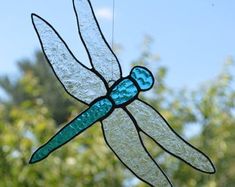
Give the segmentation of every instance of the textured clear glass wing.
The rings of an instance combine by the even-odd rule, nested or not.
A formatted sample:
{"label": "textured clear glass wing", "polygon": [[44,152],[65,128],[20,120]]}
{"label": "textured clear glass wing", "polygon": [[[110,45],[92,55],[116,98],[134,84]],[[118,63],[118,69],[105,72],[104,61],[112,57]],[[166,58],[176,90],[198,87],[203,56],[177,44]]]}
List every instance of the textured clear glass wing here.
{"label": "textured clear glass wing", "polygon": [[106,142],[111,149],[124,164],[137,176],[144,181],[153,186],[162,186],[167,187],[171,185],[167,177],[163,173],[159,167],[148,154],[145,149],[140,136],[133,122],[129,116],[123,109],[120,108],[115,110],[109,117],[102,121],[102,125]]}
{"label": "textured clear glass wing", "polygon": [[188,143],[184,140],[178,135],[173,130],[167,123],[161,115],[151,107],[140,100],[136,100],[127,106],[127,108],[131,113],[137,122],[137,123],[141,130],[156,141],[161,147],[174,156],[181,159],[190,165],[201,171],[209,173],[213,173],[215,170],[213,165],[209,158],[200,151]]}
{"label": "textured clear glass wing", "polygon": [[102,80],[94,73],[78,61],[71,52],[65,43],[52,26],[44,20],[36,15],[32,16],[33,23],[41,43],[43,51],[45,54],[52,68],[60,81],[63,85],[66,91],[79,100],[87,104],[91,103],[95,99],[106,94],[106,88]]}
{"label": "textured clear glass wing", "polygon": [[94,68],[98,71],[100,75],[102,75],[109,85],[110,86],[117,80],[121,77],[121,68],[120,66],[117,58],[109,46],[104,37],[101,31],[95,16],[93,10],[89,1],[85,0],[74,0],[74,4],[75,12],[77,17],[79,32],[80,37],[81,37],[84,44],[85,45],[92,64]]}

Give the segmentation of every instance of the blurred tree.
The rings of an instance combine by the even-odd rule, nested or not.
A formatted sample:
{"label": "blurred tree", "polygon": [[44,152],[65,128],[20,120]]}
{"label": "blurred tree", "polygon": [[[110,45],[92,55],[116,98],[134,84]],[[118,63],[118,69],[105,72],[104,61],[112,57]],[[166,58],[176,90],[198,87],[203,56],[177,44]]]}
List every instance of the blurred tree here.
{"label": "blurred tree", "polygon": [[17,104],[10,107],[6,107],[0,103],[0,153],[1,157],[0,162],[0,186],[22,187],[33,186],[54,186],[58,187],[71,186],[109,186],[120,187],[125,178],[122,167],[120,163],[106,146],[102,136],[101,128],[96,124],[69,144],[64,146],[49,157],[46,161],[39,164],[29,165],[28,162],[33,150],[47,141],[56,131],[56,123],[51,117],[46,104],[42,102],[41,95],[44,90],[40,84],[40,80],[31,71],[27,71],[20,80],[21,92],[30,95],[29,99],[26,98]]}
{"label": "blurred tree", "polygon": [[[0,85],[8,95],[10,99],[6,104],[10,107],[15,106],[13,105],[18,105],[26,100],[30,100],[35,99],[35,95],[36,93],[35,89],[40,90],[40,95],[37,95],[37,99],[40,99],[49,110],[51,116],[57,123],[59,125],[62,123],[67,121],[71,111],[71,106],[77,106],[76,102],[74,99],[67,95],[62,86],[56,78],[50,67],[46,61],[43,54],[40,52],[36,52],[35,57],[33,61],[26,59],[18,62],[18,66],[20,71],[23,78],[15,80],[6,76],[0,78]],[[30,75],[33,77],[37,77],[38,84],[38,88],[32,88],[32,90],[23,90],[26,89],[22,86],[25,75],[26,76]],[[30,85],[27,86],[31,88]]]}
{"label": "blurred tree", "polygon": [[[216,168],[217,172],[213,175],[202,173],[194,169],[183,162],[164,152],[153,142],[144,137],[148,148],[151,152],[153,156],[170,178],[176,187],[233,187],[235,183],[235,171],[234,167],[235,159],[235,151],[234,147],[235,141],[235,117],[235,98],[234,77],[231,71],[232,70],[234,63],[230,57],[226,62],[222,71],[214,80],[207,82],[197,90],[191,91],[186,90],[174,91],[174,92],[164,84],[165,69],[158,68],[158,74],[156,74],[159,81],[154,90],[154,96],[149,99],[149,102],[165,116],[169,123],[179,134],[206,154],[211,158]],[[188,129],[195,127],[196,125],[198,133],[194,133]],[[138,185],[142,187],[148,186],[142,183]]]}
{"label": "blurred tree", "polygon": [[[10,96],[10,102],[0,102],[0,175],[0,186],[69,186],[96,186],[100,187],[109,186],[119,187],[124,186],[148,186],[138,181],[132,174],[125,169],[105,144],[99,124],[94,125],[74,140],[48,157],[45,161],[35,165],[27,165],[29,158],[34,149],[47,141],[57,130],[56,124],[64,124],[78,114],[85,107],[74,102],[63,90],[45,62],[41,53],[37,53],[35,62],[24,61],[18,64],[23,75],[17,80],[10,81],[7,77],[1,78],[0,85]],[[218,172],[214,175],[209,175],[198,172],[184,163],[163,152],[156,144],[143,135],[147,147],[153,156],[165,171],[176,187],[219,187],[223,186],[230,187],[234,186],[234,179],[235,171],[233,166],[235,155],[233,147],[235,140],[234,126],[235,122],[235,93],[233,76],[230,72],[232,60],[229,60],[221,74],[215,80],[192,92],[187,90],[171,90],[164,81],[168,70],[156,63],[160,58],[152,53],[151,46],[152,38],[147,38],[144,43],[144,47],[141,54],[132,64],[146,65],[152,70],[157,81],[152,91],[141,95],[158,110],[162,113],[176,131],[213,159]],[[199,133],[188,136],[188,129],[194,125],[201,129]]]}
{"label": "blurred tree", "polygon": [[234,77],[231,72],[233,61],[230,57],[226,63],[221,73],[213,80],[207,83],[197,90],[192,92],[191,102],[191,106],[196,118],[194,125],[200,125],[200,133],[190,139],[197,147],[209,155],[213,161],[217,169],[217,173],[213,175],[199,174],[195,171],[189,169],[192,169],[181,162],[178,169],[175,173],[174,176],[177,186],[188,187],[192,187],[196,186],[203,187],[233,187],[235,183],[235,170],[234,166],[235,160],[235,151],[234,147],[235,141],[235,100]]}

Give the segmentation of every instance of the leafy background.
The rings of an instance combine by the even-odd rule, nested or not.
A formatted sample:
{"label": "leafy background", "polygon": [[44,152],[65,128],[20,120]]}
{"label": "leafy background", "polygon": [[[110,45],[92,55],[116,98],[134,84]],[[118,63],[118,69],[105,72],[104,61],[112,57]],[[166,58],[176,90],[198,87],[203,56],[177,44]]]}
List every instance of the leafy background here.
{"label": "leafy background", "polygon": [[[146,186],[132,175],[117,159],[105,144],[100,127],[98,123],[55,152],[44,161],[34,165],[28,165],[28,161],[33,151],[65,124],[74,117],[86,107],[68,96],[51,71],[41,52],[35,52],[35,61],[25,60],[18,62],[18,68],[21,73],[20,79],[12,81],[8,76],[2,76],[0,80],[1,88],[8,94],[8,99],[1,100],[0,107],[0,177],[1,175],[0,186],[107,186]],[[168,69],[159,65],[155,74],[158,81],[150,93],[140,95],[163,114],[176,131],[198,148],[211,157],[218,172],[214,175],[209,175],[198,172],[182,162],[165,153],[156,145],[144,136],[147,146],[153,156],[172,180],[175,186],[192,187],[219,187],[223,186],[232,187],[235,182],[234,158],[235,154],[234,144],[235,136],[235,118],[234,114],[235,106],[235,91],[232,85],[234,78],[230,71],[233,67],[233,61],[230,57],[225,63],[221,73],[213,80],[207,81],[195,90],[174,90],[166,86],[165,79]],[[147,46],[132,64],[149,66],[149,62],[159,62]],[[189,132],[196,127],[197,133]],[[152,45],[148,41],[145,46]]]}
{"label": "leafy background", "polygon": [[[233,58],[234,50],[234,12],[235,3],[227,0],[221,1],[188,1],[184,0],[174,1],[129,1],[117,3],[116,14],[115,41],[122,44],[116,46],[115,50],[127,75],[131,65],[143,65],[149,68],[154,74],[157,81],[153,89],[148,93],[140,95],[164,115],[173,128],[188,141],[208,155],[213,161],[217,170],[216,174],[212,175],[201,173],[164,152],[152,141],[144,137],[147,146],[152,155],[167,174],[176,187],[233,187],[235,183],[235,87],[234,74],[235,70]],[[0,19],[2,26],[0,30],[0,57],[0,89],[0,186],[7,187],[55,186],[98,187],[112,186],[117,187],[142,187],[147,186],[134,177],[121,163],[108,148],[104,141],[99,123],[94,125],[79,136],[52,154],[44,161],[34,165],[28,165],[29,159],[34,150],[49,139],[60,128],[87,107],[67,95],[53,74],[41,52],[37,50],[32,56],[32,52],[39,44],[30,21],[30,12],[37,12],[50,21],[68,42],[74,52],[84,61],[85,52],[78,46],[81,42],[77,40],[77,31],[70,1],[44,1],[23,0],[14,2],[5,0],[0,6]],[[99,10],[95,8],[108,4],[110,8],[111,1],[107,0],[99,1],[92,0],[102,27],[106,37],[110,38],[111,15],[107,8]],[[145,37],[142,46],[137,45],[143,37],[144,33],[149,33],[152,37]]]}

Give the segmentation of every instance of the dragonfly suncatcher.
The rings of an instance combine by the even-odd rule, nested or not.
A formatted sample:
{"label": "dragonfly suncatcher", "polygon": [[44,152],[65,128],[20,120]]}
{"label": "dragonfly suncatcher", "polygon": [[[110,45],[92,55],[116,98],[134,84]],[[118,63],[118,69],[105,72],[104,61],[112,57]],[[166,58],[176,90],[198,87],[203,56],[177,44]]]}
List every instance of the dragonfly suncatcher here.
{"label": "dragonfly suncatcher", "polygon": [[152,139],[163,149],[172,155],[180,159],[194,168],[205,173],[214,173],[215,169],[209,158],[203,153],[191,145],[179,136],[169,125],[160,113],[148,104],[138,98],[139,92],[151,89],[154,83],[154,78],[150,71],[145,67],[135,66],[127,77],[123,77],[120,64],[117,58],[105,39],[102,33],[89,0],[73,0],[74,9],[77,20],[79,34],[87,52],[92,68],[90,69],[77,60],[70,50],[67,45],[54,28],[46,21],[36,14],[32,14],[32,18],[33,24],[40,41],[44,53],[50,65],[58,79],[64,87],[67,93],[81,102],[88,105],[87,109],[66,125],[58,132],[46,143],[35,151],[30,160],[31,165],[44,159],[51,153],[81,133],[96,122],[101,122],[104,138],[109,147],[126,167],[141,180],[152,186],[172,186],[171,182],[148,152],[143,143],[140,132],[144,133]]}

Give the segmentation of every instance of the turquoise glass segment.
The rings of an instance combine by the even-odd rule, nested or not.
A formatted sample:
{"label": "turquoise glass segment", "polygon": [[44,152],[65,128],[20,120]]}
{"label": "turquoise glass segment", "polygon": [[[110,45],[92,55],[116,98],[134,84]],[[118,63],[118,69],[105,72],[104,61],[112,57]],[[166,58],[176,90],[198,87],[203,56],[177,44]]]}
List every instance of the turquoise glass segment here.
{"label": "turquoise glass segment", "polygon": [[138,93],[138,90],[132,81],[128,79],[124,79],[115,87],[113,89],[110,95],[113,100],[114,101],[116,105],[120,105],[125,103],[129,101],[135,97]]}
{"label": "turquoise glass segment", "polygon": [[29,163],[33,163],[39,161],[48,156],[51,152],[64,144],[73,138],[80,133],[85,129],[90,126],[98,120],[106,115],[112,108],[112,103],[106,98],[99,101],[98,101],[71,122],[68,124],[45,144],[34,153]]}
{"label": "turquoise glass segment", "polygon": [[154,80],[152,74],[147,69],[139,67],[135,67],[132,71],[131,73],[131,77],[137,82],[141,90],[147,90],[151,88],[154,82]]}

